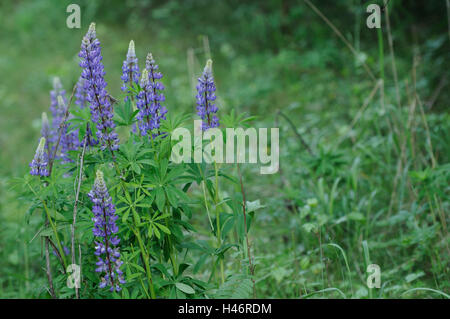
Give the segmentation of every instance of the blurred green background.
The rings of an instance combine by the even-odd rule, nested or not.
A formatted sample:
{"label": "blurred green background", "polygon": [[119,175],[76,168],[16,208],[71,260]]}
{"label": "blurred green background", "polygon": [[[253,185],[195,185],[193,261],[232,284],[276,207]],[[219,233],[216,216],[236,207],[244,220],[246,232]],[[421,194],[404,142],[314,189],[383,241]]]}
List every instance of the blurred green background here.
{"label": "blurred green background", "polygon": [[[397,103],[396,88],[384,14],[381,32],[366,27],[368,1],[311,1],[331,21],[356,52],[356,57],[307,2],[299,0],[237,1],[171,0],[58,1],[54,0],[6,1],[0,2],[0,174],[0,297],[37,297],[45,284],[39,239],[32,240],[37,230],[32,220],[26,223],[27,208],[20,201],[20,187],[13,188],[13,178],[26,174],[40,134],[40,114],[48,110],[52,76],[59,76],[68,93],[80,75],[77,56],[81,39],[92,21],[96,22],[98,37],[101,41],[109,93],[120,95],[121,66],[130,40],[134,39],[141,66],[147,53],[152,52],[163,73],[168,112],[194,112],[195,104],[192,82],[200,73],[207,58],[212,56],[219,100],[219,114],[228,114],[232,110],[258,116],[257,127],[280,127],[280,172],[272,177],[256,174],[257,167],[245,167],[249,200],[259,199],[265,207],[258,212],[251,234],[257,265],[258,296],[263,297],[295,298],[328,287],[337,287],[349,297],[368,297],[369,293],[365,285],[364,239],[368,242],[372,260],[382,266],[384,287],[379,297],[437,297],[441,294],[423,290],[408,292],[408,289],[426,287],[449,293],[449,178],[450,133],[448,76],[450,45],[446,1],[389,1],[389,10],[401,104]],[[66,28],[66,6],[75,2],[81,6],[81,29]],[[338,244],[346,253],[352,280],[347,277],[343,256],[333,247],[318,255],[317,228],[322,242]],[[383,96],[378,90],[365,107],[361,109],[375,85],[362,66],[365,62],[377,79],[384,78]],[[310,146],[312,155],[305,151],[299,136]],[[341,297],[332,291],[320,296]],[[419,107],[414,89],[424,105]]]}

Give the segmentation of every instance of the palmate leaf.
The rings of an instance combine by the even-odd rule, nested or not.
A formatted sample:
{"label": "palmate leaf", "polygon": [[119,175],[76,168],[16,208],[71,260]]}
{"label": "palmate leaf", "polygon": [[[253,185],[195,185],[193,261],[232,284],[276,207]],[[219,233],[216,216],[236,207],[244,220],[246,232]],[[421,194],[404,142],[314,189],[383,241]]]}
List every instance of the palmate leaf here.
{"label": "palmate leaf", "polygon": [[129,98],[126,102],[122,103],[115,107],[114,121],[117,125],[118,126],[127,126],[132,125],[134,117],[135,117],[138,112],[138,110],[133,111],[131,104],[131,100]]}
{"label": "palmate leaf", "polygon": [[223,114],[221,118],[221,120],[223,127],[237,127],[241,126],[244,127],[248,127],[251,122],[257,119],[257,117],[255,116],[249,116],[244,112],[240,112],[236,113],[234,109],[232,109],[230,113],[231,114]]}
{"label": "palmate leaf", "polygon": [[178,165],[176,166],[170,170],[164,178],[163,181],[165,183],[170,181],[171,182],[175,181],[177,179],[183,175],[186,169],[184,166],[185,165]]}
{"label": "palmate leaf", "polygon": [[181,127],[183,123],[191,119],[192,118],[192,114],[177,114],[173,115],[173,113],[170,113],[166,115],[167,119],[161,123],[161,130],[164,132],[172,133],[176,128]]}

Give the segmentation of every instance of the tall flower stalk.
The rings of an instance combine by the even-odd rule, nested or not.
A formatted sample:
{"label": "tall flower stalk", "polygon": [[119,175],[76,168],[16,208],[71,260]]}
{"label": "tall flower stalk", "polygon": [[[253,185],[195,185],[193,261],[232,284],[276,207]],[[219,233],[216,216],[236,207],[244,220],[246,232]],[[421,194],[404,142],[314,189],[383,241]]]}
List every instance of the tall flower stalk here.
{"label": "tall flower stalk", "polygon": [[[121,78],[123,82],[121,89],[123,92],[130,93],[127,87],[134,84],[138,84],[140,74],[139,70],[138,61],[135,51],[135,45],[132,39],[129,44],[128,52],[127,53],[126,58],[123,62],[122,71],[123,73]],[[129,96],[125,97],[125,101],[127,101],[128,97]]]}
{"label": "tall flower stalk", "polygon": [[212,61],[210,58],[207,62],[202,75],[198,78],[197,93],[196,97],[197,101],[197,113],[202,119],[202,130],[205,131],[210,128],[219,127],[219,120],[216,114],[218,110],[217,106],[215,104],[216,97],[215,94],[216,88],[213,75],[212,74]]}
{"label": "tall flower stalk", "polygon": [[120,259],[120,254],[118,246],[120,240],[115,234],[119,231],[116,222],[118,216],[115,211],[115,206],[112,202],[112,199],[108,192],[102,172],[99,169],[96,174],[96,178],[92,189],[88,194],[93,204],[92,210],[94,214],[93,220],[94,224],[93,233],[97,240],[95,243],[95,254],[98,258],[97,267],[95,271],[104,274],[98,287],[103,288],[109,286],[111,291],[121,291],[120,284],[126,283],[123,278],[123,272],[119,269],[123,263]]}
{"label": "tall flower stalk", "polygon": [[158,71],[159,67],[156,63],[151,53],[149,53],[145,61],[145,68],[148,73],[148,80],[146,88],[149,107],[152,120],[151,119],[150,123],[147,129],[152,130],[153,137],[163,134],[160,130],[161,123],[161,119],[166,119],[167,109],[161,105],[161,102],[165,102],[166,98],[162,92],[164,90],[164,86],[161,82],[162,77],[163,77],[162,73]]}
{"label": "tall flower stalk", "polygon": [[100,43],[96,36],[95,23],[91,23],[88,31],[82,40],[81,49],[79,56],[81,59],[80,66],[83,68],[81,76],[85,80],[84,84],[84,88],[87,93],[87,100],[90,104],[92,122],[96,123],[97,133],[102,150],[109,149],[114,157],[114,151],[119,148],[119,141],[117,133],[115,131],[115,124],[113,121],[113,108],[106,90],[107,83],[104,78],[105,73],[102,61],[101,48]]}
{"label": "tall flower stalk", "polygon": [[142,73],[140,84],[142,90],[137,97],[137,107],[139,110],[137,117],[141,134],[144,136],[148,134],[152,138],[161,134],[160,129],[161,119],[166,119],[165,114],[167,113],[167,109],[160,104],[165,100],[164,94],[160,92],[165,88],[160,81],[162,74],[158,70],[158,65],[156,65],[151,53],[149,53],[146,62],[146,67]]}
{"label": "tall flower stalk", "polygon": [[[202,119],[202,130],[206,131],[209,129],[219,127],[219,118],[215,115],[218,109],[214,102],[216,99],[215,93],[216,89],[213,75],[212,74],[212,61],[210,58],[206,63],[206,64],[202,74],[198,79],[197,92],[197,113]],[[216,223],[216,232],[218,250],[222,245],[220,217],[220,200],[219,196],[218,169],[216,161],[214,161],[215,177],[215,195],[213,199],[215,205]],[[221,281],[223,284],[225,280],[224,271],[224,262],[222,257],[220,260],[220,275]],[[204,175],[203,188],[205,206],[207,202],[205,189],[206,179]],[[209,219],[209,211],[207,206],[206,207]]]}

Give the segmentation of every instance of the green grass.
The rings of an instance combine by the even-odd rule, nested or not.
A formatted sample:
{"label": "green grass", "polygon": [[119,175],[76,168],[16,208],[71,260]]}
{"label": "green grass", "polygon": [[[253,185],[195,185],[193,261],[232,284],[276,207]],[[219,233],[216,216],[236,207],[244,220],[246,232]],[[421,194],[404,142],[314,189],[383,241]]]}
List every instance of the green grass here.
{"label": "green grass", "polygon": [[[59,75],[68,92],[81,72],[76,58],[82,36],[91,20],[97,22],[98,35],[102,43],[108,87],[112,95],[120,95],[121,65],[130,39],[134,39],[141,64],[149,50],[154,54],[164,75],[169,113],[191,113],[195,109],[187,60],[189,47],[195,50],[194,74],[199,75],[206,56],[201,36],[208,35],[217,83],[219,115],[245,111],[258,117],[254,124],[258,127],[280,127],[280,172],[274,175],[259,175],[259,166],[243,165],[244,179],[248,201],[260,200],[263,207],[255,211],[250,231],[251,249],[255,257],[256,289],[259,298],[449,298],[450,287],[449,186],[450,180],[448,91],[442,90],[432,109],[420,104],[414,92],[415,85],[421,102],[429,101],[439,80],[448,68],[448,38],[445,24],[418,31],[417,48],[413,49],[401,23],[399,9],[391,16],[402,105],[397,105],[386,31],[380,32],[385,45],[374,30],[369,32],[361,18],[360,39],[353,39],[354,22],[347,23],[346,16],[352,17],[353,5],[344,6],[344,18],[338,15],[341,9],[315,1],[322,11],[351,42],[358,43],[376,77],[385,79],[383,91],[377,90],[362,112],[358,113],[375,85],[352,54],[314,12],[304,4],[292,5],[289,32],[283,31],[279,10],[269,14],[255,4],[242,5],[235,11],[228,5],[222,4],[203,13],[200,4],[185,8],[176,1],[146,11],[147,20],[138,12],[114,3],[117,13],[102,2],[97,5],[82,3],[84,12],[81,30],[70,30],[65,27],[65,4],[48,1],[30,1],[17,4],[6,2],[0,6],[0,72],[3,76],[0,86],[0,245],[0,298],[33,298],[45,296],[46,280],[39,236],[35,237],[38,221],[21,202],[21,187],[12,188],[13,178],[25,175],[39,137],[40,113],[48,110],[51,76]],[[381,289],[368,289],[366,267],[369,262],[381,265]],[[225,275],[229,276],[242,253],[230,250],[225,261]],[[200,228],[208,229],[207,213],[198,208],[192,222]],[[415,68],[412,63],[415,52],[421,58]],[[279,109],[290,120],[277,116]],[[231,289],[233,282],[227,282],[223,289]],[[249,22],[252,12],[257,12],[256,18]],[[310,155],[299,135],[312,151]],[[223,189],[231,194],[239,189]],[[406,18],[414,21],[417,17],[412,14]],[[195,276],[208,276],[200,270]],[[201,199],[200,189],[193,194]],[[445,14],[437,5],[435,11]],[[359,119],[350,127],[357,114]]]}

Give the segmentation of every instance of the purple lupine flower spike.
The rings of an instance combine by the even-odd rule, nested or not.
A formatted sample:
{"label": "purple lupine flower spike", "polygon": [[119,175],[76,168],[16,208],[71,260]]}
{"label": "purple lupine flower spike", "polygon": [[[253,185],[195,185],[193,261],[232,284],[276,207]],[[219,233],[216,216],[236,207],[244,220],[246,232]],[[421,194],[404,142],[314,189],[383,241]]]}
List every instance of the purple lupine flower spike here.
{"label": "purple lupine flower spike", "polygon": [[45,137],[41,137],[40,141],[36,150],[35,155],[32,161],[29,166],[31,167],[30,173],[31,175],[42,176],[48,176],[49,173],[47,167],[48,162],[47,160],[47,156],[44,149],[46,141]]}
{"label": "purple lupine flower spike", "polygon": [[202,130],[206,131],[207,129],[217,127],[219,126],[219,118],[215,115],[218,109],[214,102],[216,99],[215,93],[216,89],[212,72],[212,61],[213,60],[209,59],[206,64],[206,65],[202,74],[198,79],[197,91],[198,93],[196,97],[197,101],[197,113],[202,119]]}
{"label": "purple lupine flower spike", "polygon": [[75,95],[75,104],[77,105],[82,109],[88,106],[87,97],[87,93],[85,89],[85,82],[86,80],[80,76],[77,82],[77,85]]}
{"label": "purple lupine flower spike", "polygon": [[144,69],[141,77],[140,84],[141,90],[137,96],[136,105],[139,111],[137,115],[138,125],[141,135],[144,136],[146,135],[148,130],[150,130],[151,116],[149,104],[150,97],[151,93],[149,90],[149,84],[148,73],[147,69]]}
{"label": "purple lupine flower spike", "polygon": [[165,114],[167,113],[167,109],[161,105],[161,102],[165,101],[165,96],[161,92],[164,88],[163,84],[159,81],[162,77],[162,74],[158,70],[158,66],[155,62],[151,53],[149,53],[146,60],[146,67],[143,72],[141,77],[140,84],[142,90],[138,95],[136,104],[139,111],[138,116],[139,128],[142,135],[152,134],[152,138],[162,134],[160,131],[160,125],[161,119],[166,119]]}
{"label": "purple lupine flower spike", "polygon": [[[138,84],[140,74],[139,71],[138,60],[136,56],[135,49],[135,45],[133,40],[130,40],[129,46],[126,58],[123,62],[122,70],[123,74],[121,78],[123,82],[121,89],[124,92],[131,93],[127,90],[127,86],[131,86],[133,84]],[[127,101],[128,97],[125,97],[125,101]]]}
{"label": "purple lupine flower spike", "polygon": [[96,123],[97,133],[102,150],[109,149],[112,153],[119,148],[119,141],[117,133],[114,132],[115,124],[113,121],[113,108],[106,89],[107,84],[104,78],[104,67],[101,61],[102,59],[100,43],[96,36],[95,23],[91,23],[88,31],[82,41],[81,48],[79,55],[81,59],[80,65],[83,69],[81,76],[85,79],[84,88],[87,93],[87,100],[90,105],[92,122]]}
{"label": "purple lupine flower spike", "polygon": [[120,254],[118,245],[120,240],[115,234],[119,231],[116,222],[118,216],[115,212],[115,207],[109,194],[104,180],[103,173],[97,169],[96,178],[92,190],[87,194],[93,203],[92,211],[94,215],[92,219],[94,223],[93,234],[97,239],[95,243],[95,254],[98,258],[97,267],[95,271],[102,274],[101,281],[99,287],[102,288],[109,286],[111,291],[121,291],[120,284],[125,283],[120,267],[123,263],[120,259]]}
{"label": "purple lupine flower spike", "polygon": [[151,110],[154,115],[153,119],[153,126],[152,130],[158,131],[157,133],[153,133],[153,136],[161,135],[160,129],[160,125],[161,119],[166,119],[167,109],[160,103],[165,101],[165,97],[162,92],[165,87],[160,81],[163,77],[162,73],[158,71],[159,67],[155,62],[152,53],[148,53],[146,60],[146,67],[148,74],[150,85],[153,91],[152,99]]}

